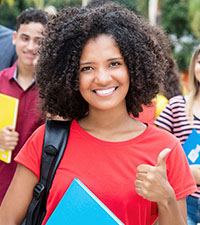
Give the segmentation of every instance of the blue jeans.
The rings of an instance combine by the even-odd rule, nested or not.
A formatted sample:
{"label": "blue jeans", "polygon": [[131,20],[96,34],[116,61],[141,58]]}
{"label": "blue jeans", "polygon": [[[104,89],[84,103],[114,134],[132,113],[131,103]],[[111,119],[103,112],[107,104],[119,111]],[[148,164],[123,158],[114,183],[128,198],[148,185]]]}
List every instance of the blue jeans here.
{"label": "blue jeans", "polygon": [[188,225],[198,225],[196,224],[200,222],[200,198],[197,198],[190,195],[191,196],[188,196],[186,200],[187,200],[187,215]]}

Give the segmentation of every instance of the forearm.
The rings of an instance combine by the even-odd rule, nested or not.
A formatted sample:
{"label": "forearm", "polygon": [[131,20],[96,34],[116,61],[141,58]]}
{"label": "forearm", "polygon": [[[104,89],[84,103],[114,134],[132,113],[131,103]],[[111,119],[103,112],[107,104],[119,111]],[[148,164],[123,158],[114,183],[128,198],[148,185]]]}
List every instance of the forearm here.
{"label": "forearm", "polygon": [[22,165],[18,164],[16,171],[8,190],[3,200],[2,204],[0,208],[0,225],[20,225],[25,217],[27,212],[28,207],[33,197],[33,190],[38,181],[38,177],[34,174],[28,169]]}
{"label": "forearm", "polygon": [[200,165],[198,164],[196,165],[190,165],[190,168],[193,176],[195,180],[196,184],[200,184]]}
{"label": "forearm", "polygon": [[0,214],[0,225],[21,225],[19,224],[18,224],[8,218],[4,217],[6,216],[1,216]]}
{"label": "forearm", "polygon": [[187,225],[186,210],[185,201],[183,198],[181,201],[181,207],[180,204],[178,205],[177,201],[174,194],[168,201],[164,202],[158,203],[159,220],[159,225]]}
{"label": "forearm", "polygon": [[[2,205],[0,208],[0,225],[19,225],[22,223],[20,223],[15,215],[15,213],[10,213],[9,209],[11,208],[12,203],[8,204],[10,205],[6,204]],[[16,210],[17,212],[17,209]]]}

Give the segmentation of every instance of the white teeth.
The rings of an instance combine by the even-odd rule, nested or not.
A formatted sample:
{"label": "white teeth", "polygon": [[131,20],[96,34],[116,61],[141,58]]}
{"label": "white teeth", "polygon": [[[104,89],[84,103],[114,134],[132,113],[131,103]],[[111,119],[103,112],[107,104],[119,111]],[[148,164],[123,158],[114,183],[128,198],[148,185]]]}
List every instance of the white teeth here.
{"label": "white teeth", "polygon": [[111,89],[97,90],[95,90],[97,94],[104,95],[112,93],[115,89],[116,88],[111,88]]}

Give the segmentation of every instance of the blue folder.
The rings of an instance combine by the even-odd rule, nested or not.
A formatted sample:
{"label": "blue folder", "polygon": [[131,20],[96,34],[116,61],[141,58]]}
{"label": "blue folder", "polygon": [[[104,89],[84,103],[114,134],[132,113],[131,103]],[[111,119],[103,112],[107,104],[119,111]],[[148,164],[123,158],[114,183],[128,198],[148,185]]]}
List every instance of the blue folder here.
{"label": "blue folder", "polygon": [[98,199],[79,179],[75,178],[69,187],[61,200],[45,225],[125,225]]}
{"label": "blue folder", "polygon": [[192,133],[188,136],[188,138],[183,145],[183,148],[185,152],[187,158],[190,165],[195,164],[200,164],[200,134],[195,130],[197,129],[193,129]]}

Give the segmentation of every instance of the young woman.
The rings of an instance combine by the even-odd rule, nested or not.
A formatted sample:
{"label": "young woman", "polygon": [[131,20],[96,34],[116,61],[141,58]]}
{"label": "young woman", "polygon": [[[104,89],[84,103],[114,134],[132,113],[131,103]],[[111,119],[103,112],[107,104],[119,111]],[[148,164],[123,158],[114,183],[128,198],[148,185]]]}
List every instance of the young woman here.
{"label": "young woman", "polygon": [[[189,95],[185,97],[183,96],[177,96],[171,99],[170,99],[169,103],[165,109],[160,115],[155,122],[156,125],[167,130],[172,133],[180,140],[183,145],[191,133],[195,128],[199,134],[200,132],[200,45],[195,50],[191,59],[189,73],[189,79],[190,91]],[[196,182],[198,189],[199,190],[187,198],[188,218],[188,225],[196,225],[200,220],[199,207],[200,209],[200,164],[195,165],[190,165],[191,170]]]}
{"label": "young woman", "polygon": [[[129,117],[130,113],[137,116],[142,104],[149,104],[158,92],[160,82],[166,62],[162,51],[150,38],[145,26],[134,13],[115,4],[106,4],[101,7],[89,9],[66,8],[50,21],[42,44],[37,71],[37,80],[44,113],[65,118],[71,118],[72,122],[67,147],[53,181],[47,204],[47,212],[43,222],[44,225],[74,178],[79,178],[125,225],[150,225],[154,219],[159,216],[159,225],[186,225],[186,210],[185,197],[197,190],[188,165],[187,160],[181,146],[174,136],[153,126],[144,124]],[[27,208],[32,198],[33,189],[38,181],[40,174],[40,163],[45,127],[41,126],[32,136],[24,146],[16,158],[18,165],[16,174],[3,202],[0,212],[0,225],[20,224],[26,214]]]}

